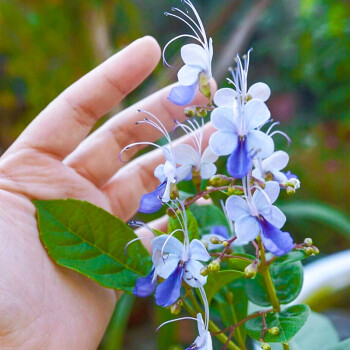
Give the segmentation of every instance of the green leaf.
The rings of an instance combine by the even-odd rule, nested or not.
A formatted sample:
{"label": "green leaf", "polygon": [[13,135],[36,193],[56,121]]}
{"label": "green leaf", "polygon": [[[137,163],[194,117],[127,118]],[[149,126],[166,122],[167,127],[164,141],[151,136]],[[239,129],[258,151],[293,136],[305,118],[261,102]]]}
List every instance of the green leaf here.
{"label": "green leaf", "polygon": [[208,277],[207,282],[204,287],[207,297],[209,304],[214,296],[222,287],[236,279],[237,279],[243,276],[243,274],[241,271],[233,270],[222,270],[224,271],[219,271],[215,273],[209,274]]}
{"label": "green leaf", "polygon": [[302,219],[310,219],[316,221],[319,225],[319,223],[323,223],[344,234],[350,239],[350,217],[339,210],[332,207],[326,204],[313,202],[301,201],[293,201],[293,203],[281,203],[280,208],[288,217]]}
{"label": "green leaf", "polygon": [[[297,261],[289,264],[271,264],[270,269],[271,277],[275,288],[278,299],[281,304],[287,304],[294,300],[299,294],[301,290],[303,282],[303,268],[301,262]],[[246,280],[245,288],[248,298],[254,303],[261,306],[270,306],[271,304],[262,275],[258,273],[255,279],[250,280]]]}
{"label": "green leaf", "polygon": [[283,256],[278,257],[274,262],[274,264],[287,264],[298,261],[302,260],[308,257],[304,250],[294,250]]}
{"label": "green leaf", "polygon": [[244,272],[245,268],[252,263],[246,260],[238,258],[240,257],[249,259],[253,261],[255,258],[255,256],[249,254],[239,253],[234,253],[232,254],[238,257],[236,258],[237,257],[230,259],[226,259],[225,262],[227,262],[227,265],[229,269],[239,270],[240,271]]}
{"label": "green leaf", "polygon": [[[287,342],[295,336],[303,326],[307,320],[310,312],[310,308],[306,305],[302,304],[290,307],[278,313],[270,313],[266,315],[266,323],[268,328],[278,327],[280,331],[279,335],[273,335],[267,332],[265,335],[264,340],[266,342],[276,342],[278,343]],[[262,328],[262,316],[250,320],[246,322],[245,327],[248,334],[250,336],[254,339],[259,340],[261,336]]]}
{"label": "green leaf", "polygon": [[[199,237],[198,224],[196,219],[190,210],[191,209],[187,209],[186,211],[187,215],[187,222],[189,237],[190,241],[194,239],[199,239]],[[178,229],[181,229],[181,226],[177,217],[174,218],[170,217],[168,223],[168,232],[170,233]],[[184,237],[182,232],[178,232],[173,236],[183,242]]]}
{"label": "green leaf", "polygon": [[191,206],[191,210],[195,218],[197,219],[199,231],[201,236],[205,234],[209,234],[211,230],[212,226],[216,226],[220,225],[225,226],[229,229],[226,218],[222,210],[221,210],[216,206],[212,204],[210,205],[198,205],[194,204]]}
{"label": "green leaf", "polygon": [[333,346],[327,347],[323,350],[349,350],[350,348],[350,338],[346,340],[345,340],[338,344]]}
{"label": "green leaf", "polygon": [[137,236],[123,221],[100,208],[83,201],[70,199],[65,200],[34,201],[37,211],[40,237],[48,252],[55,262],[62,266],[76,271],[90,278],[104,287],[118,289],[131,293],[134,287],[137,278],[148,273],[151,267],[150,255],[139,241],[131,244],[128,248],[128,256],[124,252],[125,245]]}

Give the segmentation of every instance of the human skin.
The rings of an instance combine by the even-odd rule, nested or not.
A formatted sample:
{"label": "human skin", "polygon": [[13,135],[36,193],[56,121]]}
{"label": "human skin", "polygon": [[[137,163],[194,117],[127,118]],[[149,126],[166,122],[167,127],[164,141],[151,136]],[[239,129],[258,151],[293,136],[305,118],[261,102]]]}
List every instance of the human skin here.
{"label": "human skin", "polygon": [[[71,86],[41,112],[0,159],[0,349],[61,349],[87,350],[97,348],[105,331],[113,311],[117,298],[115,291],[102,288],[87,278],[73,271],[58,266],[48,256],[39,239],[35,209],[31,199],[43,199],[73,198],[88,201],[127,221],[135,214],[142,194],[152,191],[158,184],[153,172],[156,165],[163,160],[161,152],[155,151],[137,158],[126,164],[118,160],[119,153],[127,144],[140,141],[153,141],[160,137],[159,132],[147,125],[135,127],[134,123],[144,117],[136,109],[148,110],[159,117],[169,130],[174,126],[173,118],[183,120],[183,108],[171,104],[167,99],[170,87],[161,90],[116,115],[94,132],[88,136],[95,123],[141,83],[153,70],[159,61],[161,52],[157,42],[152,37],[145,37],[137,40],[89,73]],[[123,154],[123,159],[130,159],[138,149],[134,148]],[[198,95],[193,104],[201,104],[207,102]],[[158,228],[165,225],[163,219],[154,224]],[[207,136],[211,130],[210,125],[206,132]]]}

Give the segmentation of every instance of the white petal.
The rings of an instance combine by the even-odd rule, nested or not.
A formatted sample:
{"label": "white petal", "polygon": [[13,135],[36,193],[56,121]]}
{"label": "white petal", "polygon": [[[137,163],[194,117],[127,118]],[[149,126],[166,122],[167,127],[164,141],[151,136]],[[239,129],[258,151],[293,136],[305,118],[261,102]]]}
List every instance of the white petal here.
{"label": "white petal", "polygon": [[208,62],[209,64],[208,57],[209,59],[208,54],[204,49],[202,46],[195,44],[186,44],[188,45],[184,45],[181,49],[181,56],[185,64],[188,65],[196,66],[200,68],[205,71],[208,69]]}
{"label": "white petal", "polygon": [[181,144],[176,146],[175,146],[173,150],[174,157],[177,164],[184,165],[190,164],[193,166],[199,166],[200,156],[196,150],[191,146],[186,144]]}
{"label": "white petal", "polygon": [[181,257],[184,249],[183,245],[179,240],[172,236],[166,235],[162,235],[157,237],[152,240],[152,249],[153,253],[157,250],[163,251],[165,253],[171,253],[177,255]]}
{"label": "white petal", "polygon": [[249,89],[247,93],[253,97],[251,98],[255,98],[260,100],[263,102],[267,101],[269,98],[271,94],[271,91],[268,85],[264,83],[260,82],[253,84]]}
{"label": "white petal", "polygon": [[174,164],[168,161],[166,161],[164,165],[164,174],[168,181],[173,182],[176,176],[176,166],[174,166]]}
{"label": "white petal", "polygon": [[263,175],[263,174],[260,169],[261,168],[255,168],[252,172],[252,176],[257,179],[263,182],[265,181]]}
{"label": "white petal", "polygon": [[190,253],[191,259],[203,261],[208,261],[210,258],[210,256],[202,242],[197,239],[193,239],[190,244],[189,249],[190,247]]}
{"label": "white petal", "polygon": [[212,152],[220,156],[221,155],[226,155],[231,154],[236,147],[237,147],[238,139],[237,135],[232,132],[218,131],[211,135],[209,142]]}
{"label": "white petal", "polygon": [[187,86],[193,85],[198,79],[198,76],[201,71],[201,68],[194,66],[184,65],[179,71],[177,75],[179,83],[182,85]]}
{"label": "white petal", "polygon": [[226,201],[225,205],[228,217],[233,221],[234,221],[238,220],[241,216],[250,215],[250,210],[246,201],[242,198],[238,196],[230,196]]}
{"label": "white petal", "polygon": [[288,181],[288,179],[286,175],[282,172],[278,171],[271,171],[271,172],[273,175],[275,180],[281,183]]}
{"label": "white petal", "polygon": [[214,103],[218,106],[225,106],[230,107],[232,108],[235,103],[235,100],[237,95],[236,91],[230,88],[222,88],[217,91],[214,96]]}
{"label": "white petal", "polygon": [[200,174],[202,179],[208,179],[215,175],[217,168],[214,164],[210,163],[202,163],[200,167]]}
{"label": "white petal", "polygon": [[[262,191],[258,190],[254,192],[253,196],[253,200],[256,206],[259,211],[260,212],[264,211],[266,206],[270,206],[272,204],[276,201],[278,197],[280,192],[280,188],[278,183],[274,181],[268,181],[265,187]],[[268,196],[269,200],[265,197]],[[264,193],[261,192],[264,191]]]}
{"label": "white petal", "polygon": [[255,99],[248,101],[248,102],[244,107],[244,115],[246,123],[246,129],[247,131],[252,130],[262,125],[270,119],[271,114],[266,105],[266,104],[261,101],[257,99]]}
{"label": "white petal", "polygon": [[197,315],[197,327],[199,335],[200,335],[205,331],[205,327],[202,315],[203,314],[199,313]]}
{"label": "white petal", "polygon": [[274,170],[279,170],[284,169],[287,165],[289,161],[289,156],[286,152],[282,151],[276,151],[270,156],[264,160],[263,159],[262,166],[264,171],[266,172],[270,171],[271,172]]}
{"label": "white petal", "polygon": [[281,228],[283,227],[286,221],[286,218],[284,214],[279,208],[275,206],[271,206],[267,213],[263,214],[264,218],[268,221],[273,225],[280,229]]}
{"label": "white petal", "polygon": [[216,129],[223,130],[234,131],[236,128],[234,122],[234,112],[233,108],[225,107],[219,107],[215,109],[214,110],[211,115],[211,121],[213,125]]}
{"label": "white petal", "polygon": [[254,239],[259,235],[260,231],[260,226],[257,219],[253,217],[250,215],[246,215],[241,217],[235,223],[235,231],[238,238],[242,241],[250,241]]}
{"label": "white petal", "polygon": [[274,149],[274,143],[272,138],[264,133],[258,130],[253,130],[248,133],[247,137],[247,141],[248,151],[254,154],[255,153],[258,157],[265,158],[269,156],[273,153]]}
{"label": "white petal", "polygon": [[166,177],[164,173],[164,164],[161,164],[157,166],[154,172],[155,177],[157,177],[161,183],[165,181]]}
{"label": "white petal", "polygon": [[195,259],[191,259],[186,263],[183,277],[184,281],[192,287],[197,288],[206,284],[207,280],[207,276],[203,277],[200,273],[200,272],[204,265],[198,261],[194,260]]}
{"label": "white petal", "polygon": [[157,265],[156,263],[155,266],[156,274],[165,279],[167,279],[170,275],[176,268],[181,258],[178,256],[174,254],[169,254],[167,255],[166,255],[162,258],[158,259]]}
{"label": "white petal", "polygon": [[208,146],[204,151],[201,158],[202,163],[213,163],[217,161],[218,160],[218,156],[212,152],[211,148]]}
{"label": "white petal", "polygon": [[177,182],[179,182],[189,178],[191,178],[192,174],[192,166],[191,164],[187,164],[181,166],[176,169],[177,171]]}

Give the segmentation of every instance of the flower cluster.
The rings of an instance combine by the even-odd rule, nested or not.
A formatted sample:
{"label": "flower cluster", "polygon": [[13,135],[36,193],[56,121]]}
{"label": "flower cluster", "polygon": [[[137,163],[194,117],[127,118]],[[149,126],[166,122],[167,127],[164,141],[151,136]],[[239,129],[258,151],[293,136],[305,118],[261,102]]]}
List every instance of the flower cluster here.
{"label": "flower cluster", "polygon": [[[208,330],[209,318],[209,309],[204,289],[210,272],[220,270],[221,263],[237,245],[242,249],[251,242],[257,249],[265,249],[276,257],[285,255],[296,247],[290,234],[282,230],[287,218],[274,204],[282,191],[291,195],[301,186],[297,176],[283,171],[290,160],[286,151],[275,150],[274,135],[281,134],[290,142],[289,136],[279,130],[273,130],[279,122],[273,122],[266,102],[272,93],[266,83],[258,82],[248,87],[248,73],[251,50],[241,59],[237,54],[235,68],[231,70],[231,76],[228,80],[233,87],[220,89],[212,96],[209,83],[212,73],[213,44],[212,39],[208,39],[202,22],[195,8],[189,0],[182,0],[188,9],[173,8],[171,13],[165,13],[184,22],[193,34],[178,35],[166,45],[163,52],[163,60],[166,65],[165,52],[171,43],[180,38],[191,38],[194,42],[181,47],[181,56],[184,64],[178,73],[179,84],[171,89],[168,100],[177,105],[186,106],[190,104],[198,91],[208,98],[207,106],[193,106],[194,116],[183,123],[174,119],[174,129],[180,129],[190,137],[190,144],[180,144],[173,139],[158,117],[146,111],[147,117],[135,124],[147,124],[157,129],[168,143],[164,146],[148,142],[140,142],[129,145],[122,152],[135,145],[150,145],[162,150],[165,162],[156,166],[154,173],[160,184],[151,193],[142,195],[139,211],[143,213],[154,213],[167,204],[169,214],[179,222],[180,228],[168,233],[156,234],[152,240],[152,268],[148,276],[139,278],[133,293],[141,298],[154,294],[156,303],[163,307],[181,306],[184,298],[191,289],[196,289],[202,296],[205,312],[205,321],[199,313],[197,319],[199,335],[195,342],[188,349],[212,349],[211,337]],[[191,240],[188,227],[187,209],[199,198],[207,198],[216,192],[222,195],[222,208],[227,221],[210,228],[210,232]],[[208,145],[204,144],[203,128],[205,121],[197,111],[204,108],[206,112],[211,111],[210,120],[216,131],[210,136]],[[181,181],[192,181],[196,191],[180,201],[178,186]],[[220,156],[227,156],[226,174],[219,174],[215,163]],[[251,265],[256,269],[259,261],[259,253]],[[205,266],[212,256],[217,258]],[[182,286],[187,292],[181,297]]]}

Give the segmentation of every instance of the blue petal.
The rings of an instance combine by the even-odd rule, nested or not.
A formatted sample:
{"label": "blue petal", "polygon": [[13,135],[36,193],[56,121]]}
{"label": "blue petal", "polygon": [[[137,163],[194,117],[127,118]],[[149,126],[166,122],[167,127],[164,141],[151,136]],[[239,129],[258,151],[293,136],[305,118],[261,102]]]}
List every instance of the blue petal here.
{"label": "blue petal", "polygon": [[247,149],[247,145],[246,140],[239,140],[237,146],[233,152],[228,159],[227,164],[227,170],[230,175],[235,178],[242,178],[248,174],[252,167],[252,162],[251,158]]}
{"label": "blue petal", "polygon": [[157,287],[155,295],[156,304],[163,307],[169,307],[177,301],[180,296],[180,292],[182,281],[183,274],[184,270],[183,271],[183,266],[179,264],[172,274],[162,283]]}
{"label": "blue petal", "polygon": [[211,229],[210,234],[215,234],[223,237],[228,239],[229,237],[229,235],[227,227],[223,225],[218,225],[216,226],[212,226]]}
{"label": "blue petal", "polygon": [[190,104],[193,100],[196,94],[197,80],[193,85],[187,86],[180,85],[173,88],[172,88],[168,97],[168,100],[173,103],[177,105],[182,106]]}
{"label": "blue petal", "polygon": [[148,214],[156,212],[161,209],[162,205],[162,201],[160,199],[164,194],[166,186],[166,181],[165,181],[157,187],[155,191],[149,193],[144,195],[141,197],[140,206],[138,210],[139,212]]}
{"label": "blue petal", "polygon": [[286,254],[294,248],[294,244],[292,238],[288,232],[283,232],[275,226],[263,218],[260,222],[261,230],[261,235],[262,241],[266,249],[276,256],[281,256]]}
{"label": "blue petal", "polygon": [[137,280],[136,283],[135,287],[133,291],[133,294],[139,297],[147,297],[151,295],[154,291],[157,285],[157,281],[158,280],[154,279],[154,275],[155,269],[153,268],[150,274],[145,277],[142,277]]}

